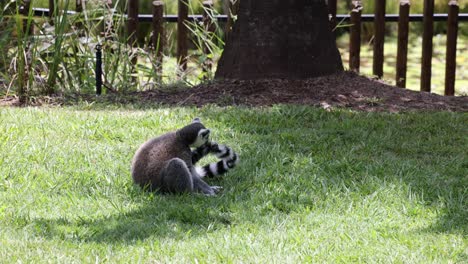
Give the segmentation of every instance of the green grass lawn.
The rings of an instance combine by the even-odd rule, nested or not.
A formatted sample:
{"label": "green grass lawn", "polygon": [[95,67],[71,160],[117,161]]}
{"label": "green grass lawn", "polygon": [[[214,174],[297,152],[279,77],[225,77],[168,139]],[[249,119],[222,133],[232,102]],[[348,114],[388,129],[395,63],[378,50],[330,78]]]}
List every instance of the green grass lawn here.
{"label": "green grass lawn", "polygon": [[[0,108],[0,263],[305,263],[347,263],[354,262],[405,263],[466,263],[468,256],[468,206],[467,113],[357,113],[343,110],[328,112],[310,107],[278,106],[268,108],[216,107],[190,108],[119,106],[84,104],[78,106],[59,108]],[[210,183],[224,186],[224,192],[216,198],[198,195],[162,196],[143,192],[132,184],[130,173],[131,158],[140,144],[151,137],[187,124],[194,116],[199,116],[212,131],[213,140],[230,145],[241,154],[241,165],[221,179]]]}

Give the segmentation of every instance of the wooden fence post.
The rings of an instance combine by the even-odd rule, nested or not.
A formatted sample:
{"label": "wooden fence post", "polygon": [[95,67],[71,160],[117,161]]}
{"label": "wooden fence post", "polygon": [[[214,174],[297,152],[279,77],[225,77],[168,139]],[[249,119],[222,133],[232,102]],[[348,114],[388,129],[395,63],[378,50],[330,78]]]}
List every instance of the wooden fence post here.
{"label": "wooden fence post", "polygon": [[455,84],[456,62],[456,52],[458,29],[458,20],[459,8],[457,0],[449,0],[449,7],[447,25],[447,32],[446,55],[446,60],[445,83],[445,95],[453,96],[455,92]]}
{"label": "wooden fence post", "polygon": [[[76,0],[75,5],[75,10],[77,14],[77,15],[81,15],[81,14],[83,11],[83,1],[85,0]],[[78,34],[81,38],[84,35],[81,30],[82,28],[83,23],[81,21],[77,21],[75,25],[78,30],[79,30]]]}
{"label": "wooden fence post", "polygon": [[188,22],[188,0],[178,0],[178,8],[177,31],[177,58],[179,66],[179,71],[178,73],[180,77],[184,71],[185,72],[187,68],[188,44],[188,31],[186,23]]}
{"label": "wooden fence post", "polygon": [[398,25],[398,35],[397,54],[396,77],[396,85],[399,87],[405,88],[406,86],[407,61],[408,45],[409,20],[410,0],[400,0],[399,14]]}
{"label": "wooden fence post", "polygon": [[52,26],[54,23],[53,18],[55,15],[55,0],[49,0],[49,22]]}
{"label": "wooden fence post", "polygon": [[132,46],[132,47],[136,45],[137,41],[137,37],[138,17],[139,1],[137,0],[128,0],[128,7],[127,14],[128,12],[127,28],[128,40],[128,44]]}
{"label": "wooden fence post", "polygon": [[85,1],[83,0],[76,0],[76,6],[75,8],[76,12],[82,12],[83,10],[83,5],[82,1]]}
{"label": "wooden fence post", "polygon": [[[207,39],[212,39],[212,35],[214,34],[213,19],[211,12],[212,9],[213,11],[213,2],[210,0],[208,1],[204,1],[203,4],[204,13],[203,14],[203,18],[204,32],[206,36]],[[212,59],[209,57],[210,51],[208,44],[205,44],[204,48],[203,46],[203,51],[205,58],[202,65],[203,75],[203,79],[206,80],[208,79],[208,73],[211,71],[213,63]]]}
{"label": "wooden fence post", "polygon": [[155,55],[155,60],[157,75],[159,80],[161,80],[162,73],[163,53],[163,49],[165,44],[164,29],[163,23],[164,23],[163,17],[164,3],[161,1],[155,1],[152,3],[153,7],[153,17],[152,21],[153,29],[153,34],[152,39]]}
{"label": "wooden fence post", "polygon": [[334,30],[337,24],[336,20],[337,8],[337,0],[329,0],[327,1],[330,18],[330,26],[332,30]]}
{"label": "wooden fence post", "polygon": [[375,32],[374,36],[373,53],[373,74],[381,78],[383,75],[384,48],[385,21],[385,10],[386,0],[376,0],[375,3],[374,33]]}
{"label": "wooden fence post", "polygon": [[422,52],[421,75],[421,91],[431,92],[431,72],[433,41],[432,42],[433,34],[433,24],[434,4],[434,0],[424,0],[424,6],[423,29]]}
{"label": "wooden fence post", "polygon": [[361,13],[363,8],[361,1],[352,1],[351,20],[352,25],[350,29],[350,43],[349,50],[350,48],[349,61],[349,67],[351,71],[359,72],[360,64],[360,58],[361,36]]}

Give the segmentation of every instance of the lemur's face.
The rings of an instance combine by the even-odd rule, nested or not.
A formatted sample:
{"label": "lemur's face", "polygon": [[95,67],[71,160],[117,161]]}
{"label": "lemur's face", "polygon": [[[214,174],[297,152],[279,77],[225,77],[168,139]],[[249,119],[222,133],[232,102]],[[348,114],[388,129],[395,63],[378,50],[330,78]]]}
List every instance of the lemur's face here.
{"label": "lemur's face", "polygon": [[[190,146],[196,148],[201,146],[209,142],[209,140],[210,130],[203,127],[198,131],[196,139]],[[200,123],[200,119],[199,118],[195,118],[192,123]]]}

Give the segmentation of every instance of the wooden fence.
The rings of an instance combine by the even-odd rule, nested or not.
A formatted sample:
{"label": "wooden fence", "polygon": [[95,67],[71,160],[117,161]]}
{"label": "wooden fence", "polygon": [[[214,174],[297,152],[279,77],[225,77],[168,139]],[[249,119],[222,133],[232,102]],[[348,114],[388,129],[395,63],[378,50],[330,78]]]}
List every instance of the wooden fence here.
{"label": "wooden fence", "polygon": [[[399,0],[399,15],[385,16],[385,0],[375,0],[375,12],[373,18],[374,25],[373,62],[373,74],[379,77],[383,77],[384,50],[383,50],[385,31],[385,21],[398,21],[398,35],[396,73],[395,80],[398,87],[406,87],[406,80],[407,64],[409,21],[423,21],[423,28],[422,56],[421,69],[421,85],[420,90],[430,92],[431,90],[431,72],[432,50],[433,24],[434,20],[447,20],[446,66],[445,77],[445,95],[454,95],[456,62],[456,52],[458,25],[459,20],[467,21],[468,14],[460,14],[457,0],[448,0],[449,10],[448,14],[434,14],[434,0],[424,0],[424,14],[417,16],[410,16],[410,0]],[[359,71],[360,62],[361,28],[361,22],[363,17],[361,13],[362,7],[362,1],[352,1],[352,8],[350,18],[352,26],[350,30],[350,48],[349,68],[355,71]],[[336,23],[336,4],[337,0],[328,0],[332,24]]]}
{"label": "wooden fence", "polygon": [[[458,0],[448,0],[449,14],[434,14],[434,0],[424,0],[424,13],[410,15],[410,0],[399,0],[399,14],[385,14],[385,8],[386,0],[375,0],[375,14],[361,14],[362,8],[362,1],[352,1],[352,8],[349,15],[337,14],[337,0],[328,0],[331,28],[335,27],[338,21],[350,22],[352,26],[350,27],[349,62],[349,69],[359,72],[360,64],[361,30],[361,22],[374,22],[373,59],[373,74],[379,77],[383,76],[385,22],[398,22],[398,35],[396,73],[396,85],[400,87],[406,87],[406,82],[409,22],[422,21],[423,25],[422,59],[421,66],[421,91],[431,91],[431,72],[433,25],[434,21],[447,21],[447,29],[445,88],[445,95],[454,95],[455,86],[456,53],[458,26],[459,21],[468,21],[468,14],[459,14]],[[214,19],[226,23],[226,34],[228,33],[232,24],[232,15],[235,15],[238,9],[239,0],[230,6],[230,15],[210,15],[206,12],[202,15],[189,15],[189,9],[188,0],[178,0],[178,15],[163,15],[164,5],[163,1],[152,1],[153,14],[138,14],[138,1],[130,1],[127,10],[127,30],[130,37],[129,44],[136,45],[136,35],[139,22],[152,22],[153,32],[153,42],[156,49],[156,55],[157,65],[161,65],[163,56],[162,51],[165,44],[163,40],[165,22],[177,22],[177,56],[181,70],[185,70],[187,66],[188,42],[188,31],[185,25],[189,21],[202,21],[206,29],[210,30]],[[34,8],[34,15],[39,16],[54,16],[54,0],[49,0],[49,9]],[[204,10],[213,9],[213,1],[203,1]],[[76,0],[76,11],[69,13],[82,12],[81,0]],[[211,67],[210,61],[203,68],[204,72]],[[31,0],[24,0],[28,5]]]}

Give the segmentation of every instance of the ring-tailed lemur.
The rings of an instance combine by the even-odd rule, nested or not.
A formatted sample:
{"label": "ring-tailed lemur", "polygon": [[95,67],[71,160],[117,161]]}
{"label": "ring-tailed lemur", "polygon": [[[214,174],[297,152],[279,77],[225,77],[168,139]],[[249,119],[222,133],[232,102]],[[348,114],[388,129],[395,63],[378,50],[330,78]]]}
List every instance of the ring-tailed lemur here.
{"label": "ring-tailed lemur", "polygon": [[[209,140],[210,130],[205,128],[199,118],[195,118],[192,123],[174,132],[170,132],[150,140],[143,144],[137,151],[132,162],[132,177],[135,183],[150,190],[157,190],[166,193],[200,192],[207,195],[214,195],[220,191],[222,187],[216,186],[210,186],[201,179],[204,177],[212,177],[223,174],[234,167],[239,161],[238,155],[228,146],[218,144]],[[215,154],[221,160],[201,167],[194,166],[198,161],[209,153]],[[191,151],[191,147],[196,149]]]}

